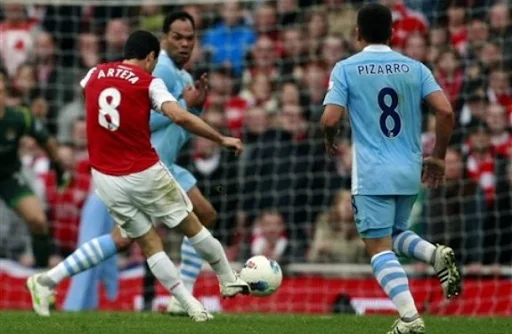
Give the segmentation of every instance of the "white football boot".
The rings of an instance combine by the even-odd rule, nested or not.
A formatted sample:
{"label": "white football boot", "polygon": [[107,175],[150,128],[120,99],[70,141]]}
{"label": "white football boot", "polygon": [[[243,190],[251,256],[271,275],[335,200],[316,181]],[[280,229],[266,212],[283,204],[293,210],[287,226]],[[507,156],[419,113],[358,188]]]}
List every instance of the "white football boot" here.
{"label": "white football boot", "polygon": [[454,251],[449,247],[441,245],[437,245],[435,253],[434,269],[441,283],[445,298],[449,299],[460,294],[461,290],[461,277],[457,266],[456,268]]}
{"label": "white football boot", "polygon": [[[176,316],[188,316],[188,314],[184,307],[181,304],[174,296],[172,296],[167,306],[167,312],[169,315]],[[207,311],[208,320],[211,320],[215,317],[208,312]]]}
{"label": "white football boot", "polygon": [[410,322],[406,322],[401,319],[399,319],[394,323],[393,328],[392,330],[387,333],[388,334],[424,334],[425,332],[425,326],[424,321],[420,318],[418,318]]}
{"label": "white football boot", "polygon": [[187,306],[186,312],[191,319],[196,322],[204,322],[213,319],[213,317],[198,300],[194,298],[194,299],[190,300],[189,304]]}
{"label": "white football boot", "polygon": [[250,288],[249,284],[242,280],[236,272],[235,274],[236,280],[233,282],[224,284],[220,283],[220,291],[223,298],[228,298],[236,296],[238,294],[248,295],[250,292]]}
{"label": "white football boot", "polygon": [[54,295],[54,290],[51,288],[40,284],[37,280],[42,274],[35,274],[28,278],[25,285],[27,290],[30,292],[32,301],[32,307],[36,314],[47,317],[50,316],[50,308]]}

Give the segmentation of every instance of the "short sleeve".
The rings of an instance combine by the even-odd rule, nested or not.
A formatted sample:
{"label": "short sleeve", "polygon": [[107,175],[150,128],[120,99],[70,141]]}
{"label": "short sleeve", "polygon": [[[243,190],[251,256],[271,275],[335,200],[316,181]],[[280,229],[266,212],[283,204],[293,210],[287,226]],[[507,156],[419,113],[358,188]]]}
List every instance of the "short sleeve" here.
{"label": "short sleeve", "polygon": [[151,82],[149,88],[149,93],[153,110],[161,111],[161,107],[163,103],[168,102],[177,102],[175,98],[167,89],[162,79],[158,78],[154,78]]}
{"label": "short sleeve", "polygon": [[95,71],[96,69],[96,67],[94,67],[90,69],[86,75],[80,82],[80,86],[83,88],[85,88],[86,85],[90,79],[90,78]]}
{"label": "short sleeve", "polygon": [[330,76],[329,84],[327,93],[324,100],[324,105],[334,104],[343,107],[347,108],[348,87],[348,83],[346,82],[346,78],[345,71],[342,65],[342,63],[338,63],[333,69]]}
{"label": "short sleeve", "polygon": [[422,98],[424,98],[430,94],[436,91],[440,91],[441,89],[439,85],[435,79],[432,73],[424,64],[420,64],[421,77],[422,83],[421,81],[421,86]]}

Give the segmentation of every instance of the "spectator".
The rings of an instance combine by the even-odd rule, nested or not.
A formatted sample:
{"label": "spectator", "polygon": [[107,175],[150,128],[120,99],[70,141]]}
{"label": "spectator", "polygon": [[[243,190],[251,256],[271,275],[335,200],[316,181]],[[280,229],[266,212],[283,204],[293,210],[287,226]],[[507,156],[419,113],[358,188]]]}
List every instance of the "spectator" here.
{"label": "spectator", "polygon": [[418,32],[422,34],[426,34],[428,30],[428,22],[424,16],[420,13],[407,8],[403,0],[379,0],[391,9],[393,18],[393,34],[391,44],[394,48],[401,49],[404,47],[405,40],[408,35],[415,32]]}
{"label": "spectator", "polygon": [[417,33],[410,35],[406,37],[404,44],[404,54],[409,57],[423,63],[427,63],[427,40],[424,35]]}
{"label": "spectator", "polygon": [[265,210],[255,222],[252,234],[251,249],[251,256],[259,255],[263,255],[276,261],[280,261],[287,250],[288,244],[288,239],[285,233],[285,227],[286,225],[283,216],[276,210]]}
{"label": "spectator", "polygon": [[363,241],[359,238],[353,217],[351,198],[351,193],[347,190],[343,190],[336,193],[331,208],[326,212],[320,214],[316,220],[314,237],[311,248],[308,255],[308,262],[341,263],[366,263],[368,259]]}
{"label": "spectator", "polygon": [[78,67],[83,70],[88,70],[100,63],[101,57],[99,38],[93,33],[80,33],[78,40]]}
{"label": "spectator", "polygon": [[153,33],[160,33],[161,31],[165,16],[164,12],[161,6],[156,5],[152,4],[148,1],[143,1],[140,11],[139,27],[141,30],[145,30],[149,31]]}
{"label": "spectator", "polygon": [[509,151],[512,146],[512,138],[508,130],[509,118],[504,107],[498,104],[492,104],[487,107],[486,114],[486,118],[487,126],[489,127],[491,136],[490,140],[494,153],[504,156],[509,156]]}
{"label": "spectator", "polygon": [[501,48],[495,43],[488,42],[483,45],[481,50],[477,57],[479,61],[483,66],[484,71],[487,72],[493,69],[501,68],[503,63],[503,57]]}
{"label": "spectator", "polygon": [[35,264],[35,261],[32,252],[30,235],[25,224],[23,222],[12,210],[7,207],[3,201],[0,201],[0,259],[9,259],[14,261],[18,261],[22,266],[31,267]]}
{"label": "spectator", "polygon": [[63,106],[59,112],[57,137],[58,141],[62,143],[67,143],[72,142],[73,138],[72,135],[73,131],[73,127],[76,121],[80,118],[85,117],[84,109],[85,111],[84,99],[77,93],[75,99],[71,102]]}
{"label": "spectator", "polygon": [[507,108],[512,108],[512,97],[510,89],[510,85],[508,73],[501,69],[497,68],[492,70],[489,74],[489,81],[487,94],[489,99],[492,103],[498,103]]}
{"label": "spectator", "polygon": [[336,63],[347,57],[349,52],[347,42],[341,38],[330,35],[323,40],[321,52],[321,60],[326,69],[327,73],[331,73]]}
{"label": "spectator", "polygon": [[442,47],[446,47],[449,43],[449,36],[448,32],[446,28],[442,26],[434,26],[436,27],[432,27],[429,31],[429,42],[430,46],[439,48]]}
{"label": "spectator", "polygon": [[488,207],[492,206],[495,196],[496,177],[495,172],[495,153],[493,152],[490,140],[490,130],[484,122],[471,130],[469,141],[469,153],[467,161],[467,171],[470,178],[479,185],[484,192],[486,201]]}
{"label": "spectator", "polygon": [[79,173],[77,170],[77,164],[75,153],[73,147],[68,145],[61,145],[59,148],[59,155],[65,171],[71,174],[70,181],[68,185],[62,190],[58,190],[54,173],[48,176],[46,188],[48,202],[50,206],[50,214],[51,218],[53,235],[57,245],[58,253],[61,257],[65,257],[72,253],[76,248],[77,244],[78,231],[81,214],[81,210],[89,193],[91,185],[90,174]]}
{"label": "spectator", "polygon": [[326,0],[329,30],[330,34],[346,40],[348,40],[355,29],[357,16],[357,11],[351,3],[351,1],[341,0]]}
{"label": "spectator", "polygon": [[460,1],[452,1],[447,11],[448,21],[448,31],[450,35],[450,40],[451,44],[460,54],[464,54],[466,50],[467,44],[468,34],[466,24],[466,7],[464,3]]}
{"label": "spectator", "polygon": [[512,26],[510,23],[510,11],[509,6],[504,2],[498,2],[492,6],[488,12],[492,38],[493,38],[494,42],[498,44],[503,51],[504,55],[504,68],[512,68],[512,40],[510,36],[512,36]]}
{"label": "spectator", "polygon": [[288,105],[302,105],[304,98],[301,97],[301,92],[299,86],[293,81],[285,81],[281,86],[279,93],[280,104],[281,106]]}
{"label": "spectator", "polygon": [[[203,13],[208,13],[208,9],[207,5],[200,6],[198,5],[185,5],[184,7],[183,5],[183,10],[193,17],[194,21],[194,24],[198,33],[200,34],[203,32],[204,28],[204,24]],[[197,48],[197,44],[196,42],[196,46]]]}
{"label": "spectator", "polygon": [[300,11],[297,0],[281,0],[277,2],[278,22],[278,26],[282,27],[287,26],[295,25],[299,23]]}
{"label": "spectator", "polygon": [[262,73],[257,75],[252,79],[250,84],[248,88],[241,92],[240,97],[247,101],[249,105],[261,106],[269,113],[275,113],[277,110],[277,101],[272,97],[273,90],[272,83],[268,77]]}
{"label": "spectator", "polygon": [[260,137],[269,129],[270,124],[270,120],[267,111],[260,107],[255,106],[248,109],[244,123],[245,125],[243,133],[244,133],[243,140],[246,145],[246,150],[251,148],[252,144],[257,142]]}
{"label": "spectator", "polygon": [[459,119],[459,123],[460,123],[462,127],[461,131],[465,132],[467,128],[471,127],[473,124],[481,122],[485,120],[485,111],[487,107],[488,99],[483,89],[478,89],[473,92],[468,93],[465,103],[462,108]]}
{"label": "spectator", "polygon": [[15,74],[19,66],[29,60],[34,47],[33,37],[37,26],[26,17],[24,5],[11,3],[3,5],[4,21],[0,23],[0,52],[0,57],[8,74],[12,78]]}
{"label": "spectator", "polygon": [[309,12],[306,22],[306,31],[307,37],[306,37],[310,59],[316,60],[319,58],[323,39],[327,36],[328,32],[328,19],[325,10],[317,10]]}
{"label": "spectator", "polygon": [[312,63],[307,65],[304,72],[304,78],[303,80],[305,89],[310,103],[309,108],[310,116],[313,121],[319,120],[322,114],[323,110],[323,101],[328,84],[329,78],[329,74],[325,71],[324,67],[317,63]]}
{"label": "spectator", "polygon": [[448,149],[445,160],[446,165],[445,184],[439,188],[426,191],[424,202],[424,215],[428,237],[433,242],[448,245],[454,249],[458,262],[468,264],[481,263],[481,243],[483,220],[485,216],[485,203],[481,191],[476,182],[464,176],[464,166],[461,154],[453,149]]}
{"label": "spectator", "polygon": [[19,100],[19,105],[23,105],[29,107],[31,103],[32,98],[37,91],[37,85],[35,69],[33,65],[26,63],[19,65],[17,70],[13,82],[11,95]]}
{"label": "spectator", "polygon": [[254,29],[259,38],[265,36],[269,38],[274,42],[277,42],[279,39],[279,31],[277,25],[277,12],[275,7],[270,3],[264,3],[257,7],[254,14]]}
{"label": "spectator", "polygon": [[104,36],[105,40],[105,49],[104,60],[108,62],[121,60],[123,56],[124,45],[128,38],[130,30],[128,24],[122,19],[113,19],[108,21],[106,27]]}
{"label": "spectator", "polygon": [[254,32],[248,27],[244,23],[242,19],[242,13],[239,2],[234,1],[228,1],[222,5],[220,12],[224,21],[206,32],[203,38],[203,47],[212,52],[212,59],[213,65],[228,65],[232,67],[236,76],[241,76],[246,53],[254,43],[256,38]]}
{"label": "spectator", "polygon": [[210,88],[209,95],[205,104],[205,108],[213,107],[224,110],[227,127],[228,127],[232,135],[240,136],[245,112],[248,106],[248,102],[239,96],[234,94],[234,83],[235,85],[233,74],[228,68],[219,68],[210,73],[209,80],[209,86]]}
{"label": "spectator", "polygon": [[281,66],[280,75],[283,79],[288,80],[293,79],[298,80],[302,79],[303,73],[303,67],[308,59],[306,48],[302,37],[302,33],[299,28],[289,27],[282,32],[283,46],[283,57]]}
{"label": "spectator", "polygon": [[48,130],[55,134],[57,130],[56,121],[58,110],[62,104],[72,101],[74,93],[75,76],[70,71],[66,71],[63,67],[59,66],[56,46],[52,35],[45,32],[40,32],[35,39],[35,45],[36,49],[35,58],[36,72],[37,80],[41,94],[45,97],[49,104],[48,119]]}
{"label": "spectator", "polygon": [[436,61],[436,67],[435,74],[438,81],[452,105],[455,109],[459,105],[461,96],[460,95],[462,89],[464,78],[464,73],[461,67],[460,59],[458,53],[451,47],[440,52],[439,56]]}
{"label": "spectator", "polygon": [[464,56],[470,62],[475,61],[478,54],[485,43],[489,40],[490,36],[489,31],[489,27],[487,23],[479,19],[472,19],[468,26],[468,44]]}
{"label": "spectator", "polygon": [[260,74],[267,76],[270,80],[277,80],[279,76],[279,72],[276,65],[277,57],[276,46],[272,39],[267,36],[262,36],[258,38],[251,51],[251,57],[249,63],[249,67],[244,71],[243,80],[244,86],[248,85],[253,79],[255,77]]}

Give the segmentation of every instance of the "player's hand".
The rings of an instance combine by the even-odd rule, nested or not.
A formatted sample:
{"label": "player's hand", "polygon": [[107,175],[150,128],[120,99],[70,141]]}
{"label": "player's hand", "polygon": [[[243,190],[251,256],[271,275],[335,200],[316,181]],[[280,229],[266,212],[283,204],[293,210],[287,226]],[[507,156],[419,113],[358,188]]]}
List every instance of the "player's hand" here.
{"label": "player's hand", "polygon": [[444,160],[430,156],[424,159],[423,161],[422,182],[427,184],[428,188],[438,188],[442,183],[444,179],[445,171],[445,164]]}
{"label": "player's hand", "polygon": [[183,92],[183,97],[188,107],[197,108],[201,108],[205,101],[208,94],[208,80],[207,75],[205,72],[194,84],[186,87]]}
{"label": "player's hand", "polygon": [[221,144],[223,146],[234,151],[236,156],[240,155],[244,150],[244,148],[243,144],[240,139],[232,137],[224,137]]}
{"label": "player's hand", "polygon": [[338,152],[338,148],[336,143],[334,142],[329,141],[327,138],[324,139],[326,150],[331,158],[335,157],[336,156]]}

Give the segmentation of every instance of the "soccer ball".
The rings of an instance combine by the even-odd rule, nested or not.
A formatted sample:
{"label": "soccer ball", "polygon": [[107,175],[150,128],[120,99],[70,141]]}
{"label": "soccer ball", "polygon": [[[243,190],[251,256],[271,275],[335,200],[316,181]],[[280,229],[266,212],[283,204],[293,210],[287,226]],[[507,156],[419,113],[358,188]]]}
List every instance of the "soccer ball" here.
{"label": "soccer ball", "polygon": [[240,278],[249,284],[251,291],[251,295],[260,297],[271,295],[277,291],[282,282],[282,272],[279,264],[275,261],[270,259],[265,256],[254,256],[246,261],[240,273]]}

